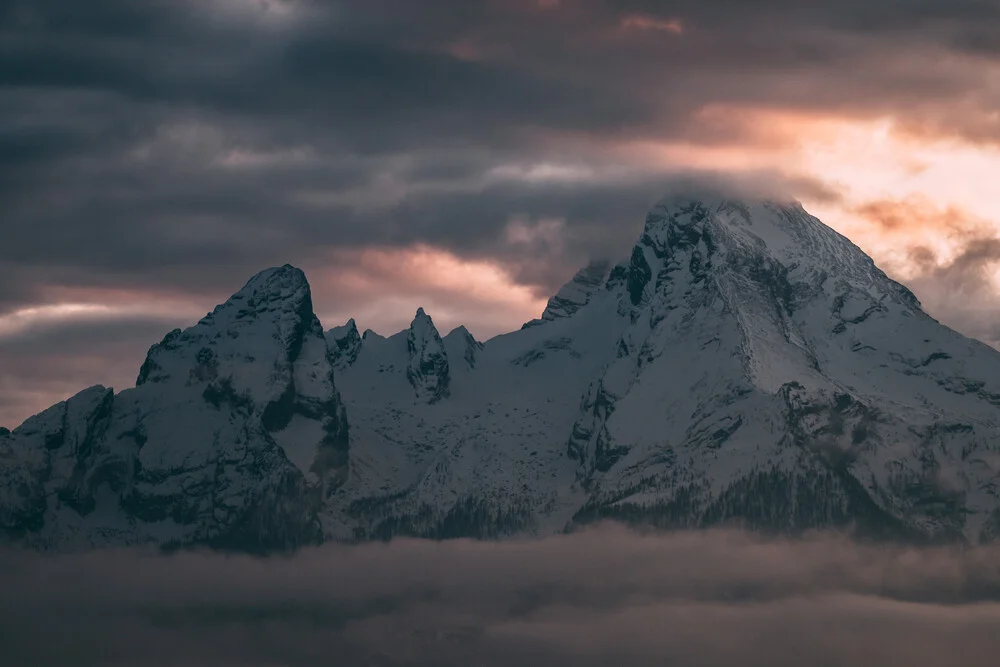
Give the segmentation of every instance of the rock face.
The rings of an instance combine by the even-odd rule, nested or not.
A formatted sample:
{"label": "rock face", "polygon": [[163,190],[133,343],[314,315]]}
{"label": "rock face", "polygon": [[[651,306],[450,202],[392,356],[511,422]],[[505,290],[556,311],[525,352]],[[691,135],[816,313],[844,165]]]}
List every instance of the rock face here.
{"label": "rock face", "polygon": [[413,387],[418,401],[425,403],[432,404],[450,395],[450,384],[451,378],[448,358],[442,340],[431,319],[420,307],[407,333],[407,344],[408,360],[406,372],[407,379]]}
{"label": "rock face", "polygon": [[352,318],[344,325],[340,327],[335,327],[326,332],[326,337],[329,342],[331,351],[337,368],[347,367],[355,361],[362,345],[362,339],[359,333],[354,319]]}
{"label": "rock face", "polygon": [[712,196],[666,198],[653,208],[629,257],[612,268],[596,264],[577,274],[529,327],[479,343],[463,326],[442,338],[421,308],[408,329],[386,338],[348,323],[322,335],[302,272],[287,266],[266,271],[190,330],[173,332],[151,349],[135,388],[118,393],[96,386],[28,420],[12,432],[0,431],[0,524],[10,537],[37,546],[147,542],[283,549],[324,539],[378,539],[396,535],[493,537],[551,533],[603,517],[680,528],[735,522],[760,530],[789,532],[826,527],[851,527],[873,536],[972,542],[996,539],[1000,528],[1000,353],[932,320],[906,288],[885,276],[861,250],[793,203],[736,200]]}

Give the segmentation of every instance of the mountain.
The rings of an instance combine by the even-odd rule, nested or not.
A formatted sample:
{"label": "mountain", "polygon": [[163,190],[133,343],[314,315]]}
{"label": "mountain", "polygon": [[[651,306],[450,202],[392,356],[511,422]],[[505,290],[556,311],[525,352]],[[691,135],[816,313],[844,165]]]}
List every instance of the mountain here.
{"label": "mountain", "polygon": [[552,297],[542,316],[516,331],[479,343],[463,326],[443,336],[421,308],[408,329],[388,337],[358,330],[353,320],[322,335],[302,272],[288,266],[266,271],[195,326],[152,347],[134,390],[89,389],[0,435],[0,524],[10,537],[44,549],[116,543],[199,544],[261,550],[289,548],[325,539],[364,540],[403,535],[492,538],[518,534],[549,534],[604,517],[667,527],[699,527],[734,521],[758,530],[787,532],[847,526],[871,536],[940,541],[988,541],[1000,534],[1000,352],[948,329],[926,314],[908,289],[888,278],[862,251],[794,203],[740,200],[716,195],[666,198],[654,206],[628,259],[614,266],[592,263]]}
{"label": "mountain", "polygon": [[302,271],[288,265],[259,273],[247,285],[190,329],[172,331],[150,349],[134,387],[118,393],[101,386],[91,387],[33,417],[0,440],[0,525],[12,536],[42,548],[58,549],[86,545],[156,543],[168,546],[194,543],[245,550],[285,549],[323,541],[319,512],[324,498],[346,478],[349,434],[344,409],[333,383],[333,359],[320,324],[313,312],[309,286]]}

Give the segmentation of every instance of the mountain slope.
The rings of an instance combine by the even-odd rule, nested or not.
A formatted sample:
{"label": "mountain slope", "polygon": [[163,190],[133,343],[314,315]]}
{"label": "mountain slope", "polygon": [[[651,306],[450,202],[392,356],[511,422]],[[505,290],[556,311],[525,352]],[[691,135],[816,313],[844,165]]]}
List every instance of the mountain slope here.
{"label": "mountain slope", "polygon": [[[674,200],[665,201],[651,212],[629,264],[612,276],[621,282],[620,312],[631,321],[619,342],[619,355],[590,389],[569,445],[591,487],[590,509],[601,516],[683,511],[680,522],[702,524],[737,517],[763,527],[802,528],[855,521],[936,538],[986,538],[996,533],[998,405],[996,391],[1000,354],[945,328],[922,312],[913,294],[884,275],[858,248],[795,205]],[[669,414],[650,429],[650,417]]]}
{"label": "mountain slope", "polygon": [[607,277],[610,267],[607,262],[592,262],[576,273],[571,280],[567,283],[548,301],[540,319],[533,320],[523,326],[533,326],[553,320],[572,316],[589,302],[591,298],[601,290]]}
{"label": "mountain slope", "polygon": [[612,267],[594,263],[580,272],[550,301],[541,319],[481,344],[463,326],[442,337],[422,308],[408,329],[386,338],[367,330],[360,336],[353,320],[322,335],[302,272],[287,266],[265,271],[192,329],[173,332],[151,349],[134,390],[91,388],[0,435],[0,525],[11,538],[42,547],[148,542],[268,549],[332,539],[372,539],[396,535],[497,537],[514,534],[545,534],[604,517],[680,528],[736,521],[761,530],[795,531],[849,525],[872,535],[938,540],[991,540],[1000,532],[1000,352],[955,333],[926,315],[910,291],[885,276],[861,250],[793,203],[736,200],[715,196],[666,198],[653,208],[628,259]]}

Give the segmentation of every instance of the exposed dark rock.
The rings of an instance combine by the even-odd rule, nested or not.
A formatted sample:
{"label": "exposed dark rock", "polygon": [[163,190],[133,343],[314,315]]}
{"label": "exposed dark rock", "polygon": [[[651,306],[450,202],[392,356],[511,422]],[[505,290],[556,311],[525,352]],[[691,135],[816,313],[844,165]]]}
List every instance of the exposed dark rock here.
{"label": "exposed dark rock", "polygon": [[443,342],[430,317],[419,308],[407,334],[407,347],[409,358],[407,377],[414,389],[418,400],[428,403],[435,403],[450,396],[450,368]]}

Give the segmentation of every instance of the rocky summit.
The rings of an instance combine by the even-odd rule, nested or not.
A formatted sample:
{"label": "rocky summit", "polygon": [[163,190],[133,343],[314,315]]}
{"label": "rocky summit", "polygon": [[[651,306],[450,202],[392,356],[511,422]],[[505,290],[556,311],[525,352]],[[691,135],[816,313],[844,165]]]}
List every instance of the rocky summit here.
{"label": "rocky summit", "polygon": [[550,534],[603,518],[675,528],[735,523],[758,530],[792,533],[814,528],[848,528],[869,536],[922,541],[989,542],[1000,532],[1000,353],[933,320],[905,287],[887,277],[861,250],[794,203],[710,196],[671,196],[654,206],[629,257],[616,265],[590,264],[553,297],[540,318],[513,332],[480,343],[463,326],[442,337],[422,308],[407,330],[386,338],[348,323],[324,333],[312,309],[309,286],[300,270],[287,266],[264,271],[192,328],[171,332],[150,350],[135,387],[119,392],[94,386],[0,434],[0,526],[9,540],[44,549],[74,549],[117,544],[200,545],[251,551],[283,550],[327,540],[386,539],[397,535],[492,538]]}

